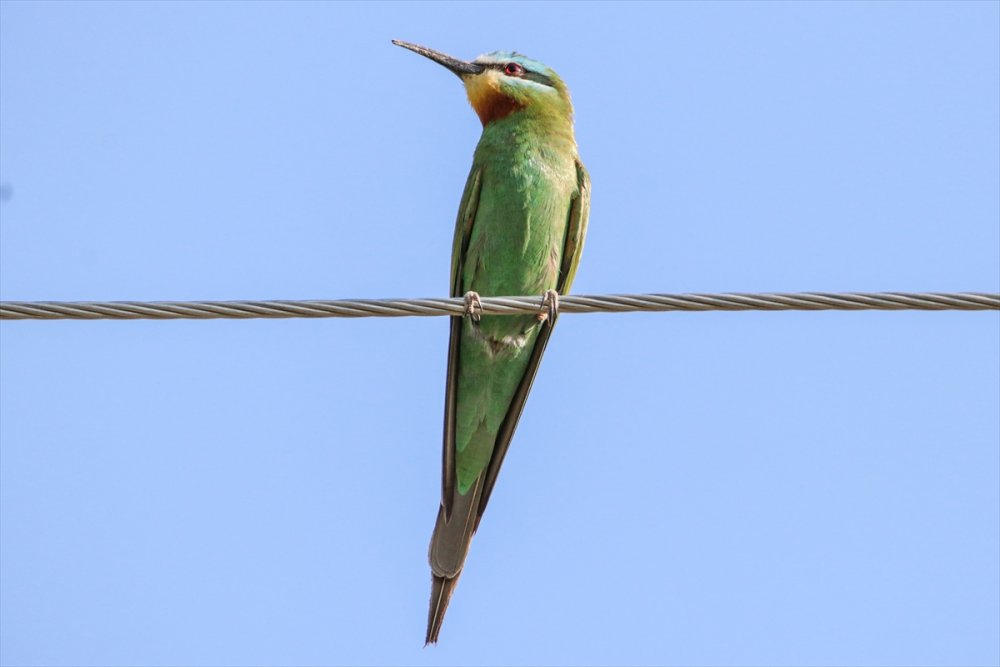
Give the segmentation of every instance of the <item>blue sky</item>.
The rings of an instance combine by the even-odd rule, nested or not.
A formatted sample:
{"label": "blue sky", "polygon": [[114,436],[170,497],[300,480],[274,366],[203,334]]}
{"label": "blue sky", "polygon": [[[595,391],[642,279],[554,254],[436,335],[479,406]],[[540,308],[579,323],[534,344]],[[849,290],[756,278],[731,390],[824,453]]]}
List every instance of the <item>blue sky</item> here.
{"label": "blue sky", "polygon": [[[1000,318],[996,312],[567,314],[560,320],[436,648],[421,648],[430,583],[425,553],[437,501],[447,321],[443,318],[187,322],[5,322],[0,327],[0,659],[4,665],[323,665],[354,664],[987,665],[1000,663]],[[575,287],[576,293],[764,291],[998,291],[1000,279],[1000,7],[996,2],[606,4],[30,3],[0,2],[0,181],[10,193],[0,204],[0,298],[110,300],[406,297],[445,296],[454,215],[480,129],[455,76],[389,43],[402,38],[467,58],[495,49],[517,49],[554,67],[574,91],[579,148],[594,181],[590,233]]]}

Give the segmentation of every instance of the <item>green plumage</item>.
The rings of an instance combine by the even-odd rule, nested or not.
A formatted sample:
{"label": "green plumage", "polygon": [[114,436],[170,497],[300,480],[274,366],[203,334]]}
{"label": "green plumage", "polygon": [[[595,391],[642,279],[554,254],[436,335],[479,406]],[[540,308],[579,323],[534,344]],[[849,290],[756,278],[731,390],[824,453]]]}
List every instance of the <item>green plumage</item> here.
{"label": "green plumage", "polygon": [[[516,53],[496,52],[467,63],[417,45],[395,42],[444,65],[463,78],[470,101],[484,125],[459,209],[452,255],[451,294],[458,297],[472,291],[482,296],[540,295],[552,289],[564,295],[570,288],[581,253],[589,212],[589,180],[576,151],[569,91],[551,68]],[[541,314],[452,318],[446,390],[442,488],[442,497],[429,554],[433,583],[426,641],[435,642],[452,592],[463,567],[469,544],[481,519],[555,321]]]}
{"label": "green plumage", "polygon": [[[553,130],[564,130],[565,120],[557,118],[533,118],[527,109],[486,125],[473,160],[473,177],[478,172],[481,183],[476,213],[464,252],[452,265],[461,268],[454,292],[457,296],[473,290],[483,296],[538,294],[557,288],[572,199],[579,191],[573,136],[565,132],[553,134]],[[484,316],[478,324],[466,317],[461,332],[456,415],[456,467],[459,493],[466,493],[490,461],[499,427],[509,410],[515,390],[523,378],[540,328],[548,325],[532,315],[522,316]],[[457,234],[467,235],[460,227]]]}

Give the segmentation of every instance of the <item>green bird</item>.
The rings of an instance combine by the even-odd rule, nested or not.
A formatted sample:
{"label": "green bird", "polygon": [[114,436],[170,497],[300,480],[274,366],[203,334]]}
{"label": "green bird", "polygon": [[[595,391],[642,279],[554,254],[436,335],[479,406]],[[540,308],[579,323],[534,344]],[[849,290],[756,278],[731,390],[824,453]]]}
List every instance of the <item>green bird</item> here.
{"label": "green bird", "polygon": [[453,245],[450,292],[453,297],[466,296],[471,307],[478,295],[489,296],[545,294],[549,309],[536,315],[496,315],[452,317],[445,396],[442,497],[429,550],[432,584],[426,643],[436,643],[451,594],[459,578],[472,540],[487,504],[557,316],[557,295],[569,291],[580,259],[589,215],[590,181],[578,154],[573,127],[573,111],[568,88],[551,68],[515,52],[496,51],[466,62],[415,44],[394,40],[395,44],[429,58],[458,75],[483,128],[459,208]]}

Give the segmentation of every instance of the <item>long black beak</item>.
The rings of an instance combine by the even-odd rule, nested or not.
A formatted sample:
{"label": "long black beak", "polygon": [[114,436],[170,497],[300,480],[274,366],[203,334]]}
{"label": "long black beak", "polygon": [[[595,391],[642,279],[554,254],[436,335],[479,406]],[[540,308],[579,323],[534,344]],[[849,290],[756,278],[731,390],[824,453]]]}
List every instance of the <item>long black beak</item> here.
{"label": "long black beak", "polygon": [[392,43],[399,46],[424,56],[447,68],[461,78],[470,75],[478,74],[486,70],[483,66],[457,59],[440,52],[421,46],[399,40],[392,40]]}

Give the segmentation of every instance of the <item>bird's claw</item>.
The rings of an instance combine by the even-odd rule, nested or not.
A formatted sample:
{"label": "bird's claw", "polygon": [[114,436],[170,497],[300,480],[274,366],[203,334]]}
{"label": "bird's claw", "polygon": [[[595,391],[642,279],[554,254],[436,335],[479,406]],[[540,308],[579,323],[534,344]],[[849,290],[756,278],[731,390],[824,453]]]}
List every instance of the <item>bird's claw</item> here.
{"label": "bird's claw", "polygon": [[537,316],[540,322],[548,322],[550,326],[554,324],[559,312],[559,295],[556,290],[550,289],[545,292],[541,306],[541,311]]}
{"label": "bird's claw", "polygon": [[465,308],[465,315],[470,317],[473,323],[479,323],[483,309],[479,293],[472,291],[470,291],[464,294]]}

